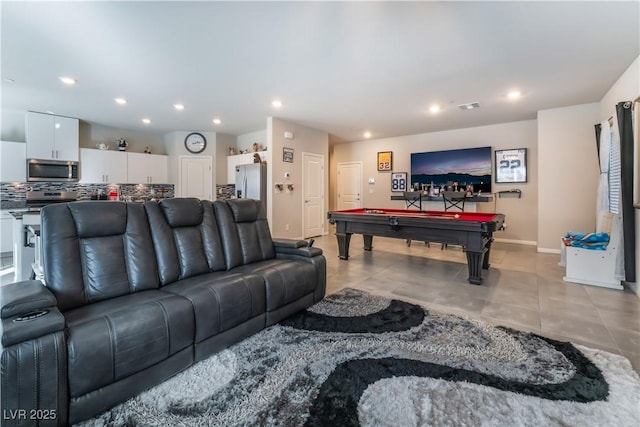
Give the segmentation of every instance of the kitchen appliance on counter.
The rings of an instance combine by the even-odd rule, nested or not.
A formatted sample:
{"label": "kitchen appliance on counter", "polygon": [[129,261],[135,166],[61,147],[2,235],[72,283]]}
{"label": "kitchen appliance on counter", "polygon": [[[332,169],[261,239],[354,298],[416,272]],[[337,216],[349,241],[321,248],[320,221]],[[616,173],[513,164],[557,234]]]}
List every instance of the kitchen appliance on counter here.
{"label": "kitchen appliance on counter", "polygon": [[266,183],[267,179],[266,172],[266,165],[262,163],[253,163],[251,164],[239,165],[235,166],[235,194],[236,198],[249,198],[261,201],[266,208]]}
{"label": "kitchen appliance on counter", "polygon": [[42,267],[40,263],[42,242],[39,235],[40,225],[40,209],[49,204],[76,201],[78,192],[72,191],[26,191],[26,198],[27,211],[21,211],[11,212],[13,219],[13,247],[14,281],[28,280],[33,278],[42,279]]}
{"label": "kitchen appliance on counter", "polygon": [[27,176],[27,181],[31,182],[34,181],[77,182],[79,179],[78,170],[79,162],[75,161],[44,160],[36,159],[27,159],[27,168],[26,172]]}

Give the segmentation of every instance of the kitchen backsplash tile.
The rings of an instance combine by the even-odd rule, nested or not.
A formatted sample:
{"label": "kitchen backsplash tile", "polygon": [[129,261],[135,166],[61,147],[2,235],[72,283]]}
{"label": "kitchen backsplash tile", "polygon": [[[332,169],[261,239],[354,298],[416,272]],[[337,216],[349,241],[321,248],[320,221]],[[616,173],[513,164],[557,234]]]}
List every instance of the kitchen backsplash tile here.
{"label": "kitchen backsplash tile", "polygon": [[235,194],[235,186],[236,185],[233,184],[229,185],[216,185],[216,199],[219,200],[227,200],[233,198]]}
{"label": "kitchen backsplash tile", "polygon": [[70,183],[48,182],[2,182],[0,185],[0,201],[25,201],[27,190],[34,191],[76,191],[78,194],[78,200],[87,200],[91,199],[92,195],[101,193],[108,195],[110,191],[118,191],[121,200],[144,201],[155,199],[174,198],[174,185],[168,184],[92,184]]}

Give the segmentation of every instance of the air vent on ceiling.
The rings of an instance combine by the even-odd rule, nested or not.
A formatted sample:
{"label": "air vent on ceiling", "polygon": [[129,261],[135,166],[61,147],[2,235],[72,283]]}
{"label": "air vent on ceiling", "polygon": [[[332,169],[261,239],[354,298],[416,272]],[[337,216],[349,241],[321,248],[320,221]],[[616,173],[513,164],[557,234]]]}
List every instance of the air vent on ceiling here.
{"label": "air vent on ceiling", "polygon": [[471,102],[469,103],[458,105],[458,109],[459,108],[463,110],[471,110],[479,108],[480,106],[479,102]]}

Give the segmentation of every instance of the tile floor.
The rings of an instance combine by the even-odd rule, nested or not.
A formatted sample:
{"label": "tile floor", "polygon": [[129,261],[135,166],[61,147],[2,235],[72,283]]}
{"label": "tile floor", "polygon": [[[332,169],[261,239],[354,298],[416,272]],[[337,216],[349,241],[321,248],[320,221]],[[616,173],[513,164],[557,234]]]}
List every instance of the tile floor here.
{"label": "tile floor", "polygon": [[467,282],[466,256],[459,247],[450,247],[442,251],[438,243],[428,247],[422,242],[414,241],[409,248],[404,240],[374,237],[372,252],[362,250],[362,237],[356,234],[352,236],[349,261],[339,260],[335,236],[332,234],[316,238],[315,246],[323,249],[327,259],[327,293],[333,293],[345,287],[353,287],[394,298],[412,301],[438,311],[465,315],[492,323],[532,332],[555,339],[573,342],[623,355],[631,361],[636,371],[640,373],[640,298],[630,290],[621,291],[563,282],[564,269],[558,266],[559,255],[537,253],[536,247],[494,242],[491,253],[491,269],[483,271],[483,285],[472,285]]}

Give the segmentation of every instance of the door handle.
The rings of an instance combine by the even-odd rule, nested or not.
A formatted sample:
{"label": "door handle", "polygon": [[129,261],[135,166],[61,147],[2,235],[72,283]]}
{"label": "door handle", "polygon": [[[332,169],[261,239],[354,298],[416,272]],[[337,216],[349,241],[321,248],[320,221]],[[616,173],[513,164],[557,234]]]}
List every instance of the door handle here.
{"label": "door handle", "polygon": [[311,201],[309,200],[305,200],[305,203],[309,203]]}

